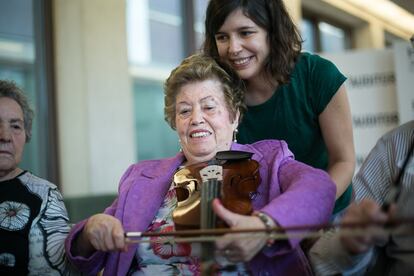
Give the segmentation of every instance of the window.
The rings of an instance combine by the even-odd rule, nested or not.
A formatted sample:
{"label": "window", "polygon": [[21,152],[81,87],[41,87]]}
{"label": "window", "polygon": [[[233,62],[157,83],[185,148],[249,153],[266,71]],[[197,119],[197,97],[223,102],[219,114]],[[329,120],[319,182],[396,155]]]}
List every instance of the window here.
{"label": "window", "polygon": [[195,14],[194,30],[196,34],[196,48],[199,49],[202,47],[202,44],[204,40],[204,26],[206,9],[208,4],[208,0],[196,0],[194,8]]}
{"label": "window", "polygon": [[352,48],[351,47],[350,31],[346,27],[335,24],[331,22],[325,21],[320,20],[315,17],[308,17],[304,16],[301,23],[301,33],[304,40],[303,46],[303,50],[310,52],[337,52]]}
{"label": "window", "polygon": [[52,57],[50,33],[51,28],[50,5],[43,1],[24,0],[16,1],[0,0],[0,79],[12,80],[25,91],[35,112],[32,132],[32,140],[25,147],[23,159],[20,167],[30,171],[53,182],[58,183],[58,168],[56,154],[56,140],[53,111],[52,77],[51,72]]}
{"label": "window", "polygon": [[302,46],[303,50],[305,50],[313,53],[317,51],[316,38],[317,34],[315,33],[315,29],[312,21],[306,19],[302,19],[301,26],[301,31],[302,39],[304,40]]}
{"label": "window", "polygon": [[344,30],[340,28],[325,22],[319,22],[318,25],[318,30],[320,34],[320,39],[321,51],[326,52],[342,51],[346,49],[347,48],[345,31]]}
{"label": "window", "polygon": [[134,98],[134,107],[135,125],[138,147],[138,156],[140,160],[152,159],[166,157],[175,155],[179,151],[178,138],[175,132],[168,125],[164,120],[164,96],[161,84],[155,81],[135,79],[133,84]]}
{"label": "window", "polygon": [[385,43],[385,47],[387,48],[391,48],[395,42],[405,42],[405,40],[393,34],[386,31],[384,33]]}
{"label": "window", "polygon": [[182,8],[179,0],[171,0],[167,1],[159,0],[127,0],[127,11],[128,51],[130,64],[140,66],[148,66],[158,68],[170,68],[183,58],[185,54],[183,44],[184,42],[182,29],[183,27],[182,12]]}
{"label": "window", "polygon": [[128,50],[130,69],[133,84],[135,125],[137,141],[137,160],[161,158],[175,155],[179,149],[178,138],[176,134],[164,120],[164,98],[163,85],[171,70],[175,67],[186,57],[199,49],[203,39],[203,28],[205,8],[209,0],[127,0],[127,24]]}

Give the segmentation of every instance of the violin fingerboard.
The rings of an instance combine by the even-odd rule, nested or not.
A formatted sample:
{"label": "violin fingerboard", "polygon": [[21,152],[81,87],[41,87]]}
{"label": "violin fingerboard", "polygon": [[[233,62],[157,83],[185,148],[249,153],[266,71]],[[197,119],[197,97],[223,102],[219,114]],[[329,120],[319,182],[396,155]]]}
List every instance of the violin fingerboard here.
{"label": "violin fingerboard", "polygon": [[200,170],[200,174],[202,179],[201,196],[201,214],[200,223],[201,229],[210,229],[215,228],[216,224],[216,216],[212,208],[212,202],[214,198],[220,197],[221,191],[222,171],[222,167],[217,165],[210,165]]}

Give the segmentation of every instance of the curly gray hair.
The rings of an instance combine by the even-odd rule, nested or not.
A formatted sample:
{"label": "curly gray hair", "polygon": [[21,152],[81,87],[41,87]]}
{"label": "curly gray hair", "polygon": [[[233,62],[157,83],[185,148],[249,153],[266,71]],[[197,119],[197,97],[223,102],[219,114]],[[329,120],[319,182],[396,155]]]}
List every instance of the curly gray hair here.
{"label": "curly gray hair", "polygon": [[26,144],[30,141],[32,133],[32,124],[34,116],[34,112],[30,106],[27,98],[23,91],[12,81],[0,80],[0,97],[6,97],[12,99],[18,103],[22,110],[23,114],[24,125],[26,137]]}

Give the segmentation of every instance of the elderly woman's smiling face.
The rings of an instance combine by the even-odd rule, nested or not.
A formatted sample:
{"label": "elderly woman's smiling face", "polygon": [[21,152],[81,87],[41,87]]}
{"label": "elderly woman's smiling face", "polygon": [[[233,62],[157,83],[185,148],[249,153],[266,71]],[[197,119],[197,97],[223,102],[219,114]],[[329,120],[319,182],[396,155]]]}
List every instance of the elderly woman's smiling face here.
{"label": "elderly woman's smiling face", "polygon": [[237,128],[238,116],[232,121],[225,99],[220,82],[215,80],[206,80],[204,81],[198,81],[187,84],[181,87],[176,98],[176,115],[175,120],[177,133],[180,139],[183,152],[187,159],[187,164],[191,164],[210,160],[215,156],[216,152],[230,149],[234,130]]}

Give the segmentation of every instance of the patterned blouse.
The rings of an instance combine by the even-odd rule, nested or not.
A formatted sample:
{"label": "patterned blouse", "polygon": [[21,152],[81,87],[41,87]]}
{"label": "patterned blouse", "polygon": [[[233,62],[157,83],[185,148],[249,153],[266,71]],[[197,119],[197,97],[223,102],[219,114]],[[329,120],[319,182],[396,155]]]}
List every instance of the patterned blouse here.
{"label": "patterned blouse", "polygon": [[14,178],[0,182],[0,275],[68,275],[79,274],[72,269],[65,256],[64,241],[70,229],[67,213],[61,195],[55,185],[26,171]]}
{"label": "patterned blouse", "polygon": [[[145,275],[201,275],[200,266],[200,262],[201,248],[200,243],[167,243],[141,242],[137,249],[134,260],[129,271],[128,275],[138,276]],[[173,183],[169,189],[163,203],[155,217],[147,230],[153,232],[169,232],[175,230],[172,214],[173,210],[177,207],[177,199]],[[235,269],[225,271],[225,267],[221,267],[218,264],[216,268],[217,273],[214,275],[248,275],[244,269],[244,265],[242,263],[231,266]],[[153,239],[154,240],[161,239],[158,237],[145,238],[145,240]],[[225,262],[216,259],[219,263],[224,264]]]}

